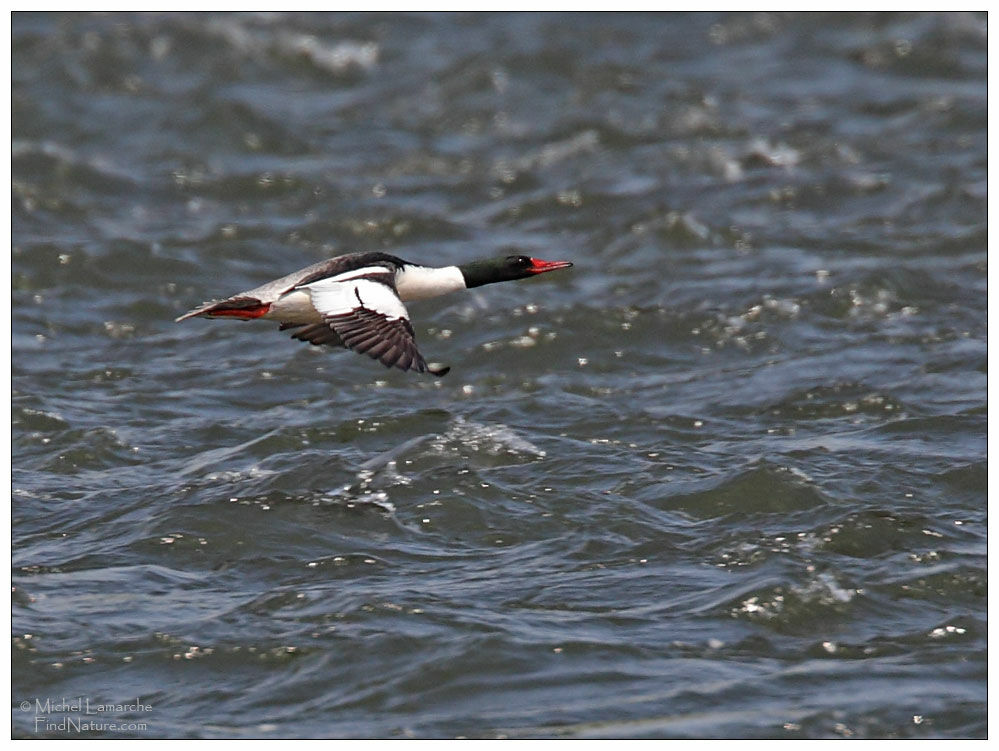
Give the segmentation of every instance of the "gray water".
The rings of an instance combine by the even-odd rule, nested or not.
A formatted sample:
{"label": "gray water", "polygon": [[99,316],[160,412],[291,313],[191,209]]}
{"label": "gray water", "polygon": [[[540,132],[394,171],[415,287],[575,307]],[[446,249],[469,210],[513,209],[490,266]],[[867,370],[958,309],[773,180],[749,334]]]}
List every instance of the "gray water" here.
{"label": "gray water", "polygon": [[[12,23],[12,428],[13,728],[16,737],[909,737],[985,737],[987,656],[987,18],[980,15],[16,15]],[[420,263],[446,265],[513,252],[576,262],[571,270],[409,305],[421,351],[454,369],[443,379],[388,370],[364,356],[295,343],[270,323],[172,319],[205,299],[235,293],[341,252],[383,250]]]}

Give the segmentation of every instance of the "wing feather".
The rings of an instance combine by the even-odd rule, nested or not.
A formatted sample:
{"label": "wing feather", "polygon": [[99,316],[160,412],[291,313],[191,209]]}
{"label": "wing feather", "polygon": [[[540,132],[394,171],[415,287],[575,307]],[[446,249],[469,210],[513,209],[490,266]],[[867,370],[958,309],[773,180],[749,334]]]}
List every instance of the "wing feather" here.
{"label": "wing feather", "polygon": [[416,346],[414,331],[405,307],[398,297],[394,284],[394,270],[379,266],[373,266],[355,270],[313,282],[300,287],[309,292],[313,305],[323,318],[324,323],[304,326],[291,334],[294,338],[318,344],[326,343],[331,340],[361,354],[365,354],[381,362],[387,367],[443,374],[440,369],[429,367]]}
{"label": "wing feather", "polygon": [[292,330],[291,336],[295,339],[317,345],[324,345],[340,347],[344,346],[340,337],[327,323],[307,324],[285,324],[280,325],[279,330]]}

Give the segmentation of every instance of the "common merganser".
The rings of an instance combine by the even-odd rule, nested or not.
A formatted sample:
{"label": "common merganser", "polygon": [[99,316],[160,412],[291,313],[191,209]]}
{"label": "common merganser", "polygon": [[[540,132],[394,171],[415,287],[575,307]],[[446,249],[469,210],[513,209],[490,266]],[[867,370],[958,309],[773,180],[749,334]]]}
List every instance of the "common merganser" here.
{"label": "common merganser", "polygon": [[519,255],[477,261],[455,266],[431,267],[415,264],[383,252],[363,252],[339,256],[312,265],[261,286],[221,300],[209,301],[177,318],[177,322],[197,316],[277,320],[280,330],[289,330],[293,338],[316,345],[342,346],[376,359],[386,366],[444,376],[451,368],[429,366],[416,347],[414,330],[403,302],[428,298],[497,282],[521,279],[574,265],[566,261],[546,261]]}

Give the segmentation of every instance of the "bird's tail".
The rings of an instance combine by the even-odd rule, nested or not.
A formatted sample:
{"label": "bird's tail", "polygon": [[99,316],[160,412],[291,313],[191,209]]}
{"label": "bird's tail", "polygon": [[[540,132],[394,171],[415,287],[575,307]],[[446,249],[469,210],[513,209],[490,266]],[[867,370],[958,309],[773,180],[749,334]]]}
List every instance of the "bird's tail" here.
{"label": "bird's tail", "polygon": [[207,301],[200,306],[175,319],[176,323],[196,316],[219,317],[229,317],[247,320],[261,317],[267,313],[271,307],[269,303],[263,303],[258,299],[250,297],[236,297],[223,300]]}

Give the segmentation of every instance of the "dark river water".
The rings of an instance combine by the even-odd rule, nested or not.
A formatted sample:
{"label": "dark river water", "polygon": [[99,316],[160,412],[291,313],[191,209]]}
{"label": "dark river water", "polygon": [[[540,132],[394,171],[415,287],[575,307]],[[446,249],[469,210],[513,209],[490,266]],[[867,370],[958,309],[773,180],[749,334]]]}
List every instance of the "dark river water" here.
{"label": "dark river water", "polygon": [[[15,737],[178,737],[961,738],[987,735],[987,18],[983,15],[338,15],[15,15],[12,21],[12,724]],[[426,359],[453,366],[446,378],[387,370],[365,356],[295,343],[271,323],[173,319],[203,300],[242,291],[332,255],[375,249],[434,266],[514,253],[574,261],[574,269],[408,305]]]}

